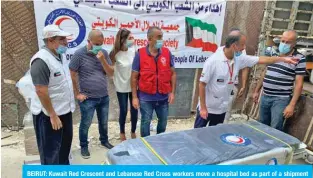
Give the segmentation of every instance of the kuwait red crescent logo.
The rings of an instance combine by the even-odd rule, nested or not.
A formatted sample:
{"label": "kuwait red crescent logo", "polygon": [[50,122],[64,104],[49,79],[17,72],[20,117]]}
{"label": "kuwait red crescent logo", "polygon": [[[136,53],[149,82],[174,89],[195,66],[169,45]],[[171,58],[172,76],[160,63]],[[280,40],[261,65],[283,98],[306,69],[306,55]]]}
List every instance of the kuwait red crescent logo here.
{"label": "kuwait red crescent logo", "polygon": [[72,26],[73,31],[68,31],[71,33],[76,35],[74,36],[70,36],[68,39],[68,47],[70,48],[74,48],[78,46],[84,41],[86,34],[86,26],[83,19],[82,18],[79,14],[74,11],[70,9],[64,8],[58,8],[60,9],[56,9],[49,13],[45,21],[45,26],[49,25],[50,24],[54,24],[59,26],[65,21],[75,21],[78,27],[79,28],[73,28]]}
{"label": "kuwait red crescent logo", "polygon": [[229,134],[224,134],[220,137],[223,142],[229,144],[237,146],[246,146],[250,144],[251,144],[251,140],[242,136],[235,134],[227,133]]}
{"label": "kuwait red crescent logo", "polygon": [[[71,20],[71,18],[65,17],[61,17],[63,18],[59,18],[55,23],[55,25],[61,26],[60,25],[61,23],[66,20]],[[73,40],[73,36],[72,38],[73,35],[70,36],[66,38],[70,41]]]}

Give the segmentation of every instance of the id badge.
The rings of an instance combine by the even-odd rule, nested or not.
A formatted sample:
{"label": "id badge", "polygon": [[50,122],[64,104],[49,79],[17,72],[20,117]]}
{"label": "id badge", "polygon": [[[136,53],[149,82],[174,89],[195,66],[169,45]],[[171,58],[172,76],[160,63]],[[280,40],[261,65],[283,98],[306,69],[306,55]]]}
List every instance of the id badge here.
{"label": "id badge", "polygon": [[234,83],[228,83],[227,87],[228,91],[228,95],[232,95],[230,96],[234,95],[234,89],[233,91],[234,85]]}

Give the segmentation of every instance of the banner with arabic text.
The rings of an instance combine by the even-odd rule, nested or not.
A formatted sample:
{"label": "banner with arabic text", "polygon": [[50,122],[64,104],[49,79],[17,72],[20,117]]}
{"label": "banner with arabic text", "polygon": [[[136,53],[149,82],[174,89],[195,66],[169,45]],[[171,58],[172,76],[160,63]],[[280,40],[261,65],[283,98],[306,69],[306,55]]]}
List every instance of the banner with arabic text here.
{"label": "banner with arabic text", "polygon": [[109,52],[112,48],[115,41],[115,37],[119,29],[124,28],[129,29],[135,37],[135,48],[145,47],[148,43],[147,36],[148,27],[157,26],[161,28],[163,32],[164,47],[168,47],[175,57],[175,64],[176,68],[202,68],[204,62],[220,45],[223,28],[226,4],[226,0],[211,1],[171,0],[173,1],[161,0],[157,1],[143,0],[76,0],[72,1],[60,0],[45,0],[41,1],[34,1],[34,5],[39,47],[44,45],[42,38],[42,31],[43,27],[49,24],[55,24],[60,26],[60,28],[73,34],[69,38],[68,50],[65,59],[70,60],[72,56],[77,49],[86,45],[89,31],[93,29],[98,29],[102,31],[104,35],[104,43],[103,47]]}

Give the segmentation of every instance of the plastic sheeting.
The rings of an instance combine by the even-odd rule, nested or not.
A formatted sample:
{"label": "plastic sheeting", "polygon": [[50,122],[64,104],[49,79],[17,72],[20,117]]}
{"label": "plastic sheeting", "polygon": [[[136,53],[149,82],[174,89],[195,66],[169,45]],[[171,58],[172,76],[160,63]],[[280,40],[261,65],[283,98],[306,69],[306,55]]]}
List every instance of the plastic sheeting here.
{"label": "plastic sheeting", "polygon": [[17,82],[16,87],[17,87],[20,94],[22,95],[26,102],[28,107],[31,99],[32,98],[36,95],[35,88],[33,84],[32,79],[30,74],[30,70],[28,70],[22,78]]}
{"label": "plastic sheeting", "polygon": [[277,165],[284,164],[289,161],[288,158],[288,154],[290,154],[292,150],[289,148],[278,148],[271,150],[264,153],[260,153],[240,159],[238,159],[227,161],[219,164],[224,165],[249,165],[253,164],[262,165],[266,164],[269,165]]}
{"label": "plastic sheeting", "polygon": [[[297,139],[291,136],[272,128],[257,122],[249,122],[247,123],[255,128],[253,128],[244,124],[223,124],[212,127],[201,128],[170,133],[166,133],[147,137],[145,139],[158,155],[170,165],[195,165],[199,164],[204,165],[224,163],[228,161],[241,159],[250,157],[257,154],[269,152],[273,150],[277,151],[278,148],[283,148],[281,155],[286,155],[291,150],[288,145],[287,145],[282,142],[286,142],[296,150],[299,146],[301,142]],[[152,153],[144,143],[139,139],[134,139],[130,140],[127,140],[116,146],[108,152],[108,160],[110,164],[119,164],[126,165],[130,164],[135,165],[157,165],[162,163],[156,155]],[[278,140],[260,132],[260,130],[279,139]],[[238,161],[234,161],[234,163],[238,163]]]}

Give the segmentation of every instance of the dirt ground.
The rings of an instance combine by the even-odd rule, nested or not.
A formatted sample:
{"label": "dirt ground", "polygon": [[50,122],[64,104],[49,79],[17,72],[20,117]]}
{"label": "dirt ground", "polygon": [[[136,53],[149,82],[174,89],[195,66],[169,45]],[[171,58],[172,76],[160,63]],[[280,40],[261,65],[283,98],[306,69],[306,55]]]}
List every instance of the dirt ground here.
{"label": "dirt ground", "polygon": [[[15,145],[7,146],[1,148],[1,178],[20,178],[22,171],[22,166],[26,158],[24,146],[24,135],[22,130],[18,132],[13,132],[7,129],[2,129],[2,137],[5,135],[13,135],[10,137],[2,140],[2,144],[17,142]],[[89,136],[90,141],[89,145],[91,153],[91,159],[85,160],[80,157],[80,151],[78,133],[78,123],[74,127],[74,132],[72,148],[73,162],[75,164],[101,164],[105,159],[105,152],[108,151],[104,148],[100,147],[99,136],[97,124],[92,124],[89,130]],[[191,129],[193,126],[194,118],[189,119],[183,119],[175,120],[177,119],[172,119],[168,121],[167,132],[171,132],[175,131]],[[115,121],[111,121],[109,124],[109,140],[111,144],[116,145],[120,143],[119,136],[119,124]],[[130,125],[129,120],[126,126],[126,130],[127,138],[130,138]],[[139,136],[139,124],[138,122],[137,127],[137,136]],[[156,125],[155,119],[153,122],[154,126]],[[152,130],[151,135],[156,134]],[[103,156],[98,156],[99,153]]]}
{"label": "dirt ground", "polygon": [[[18,142],[14,145],[2,147],[1,152],[1,178],[20,178],[22,171],[22,166],[24,163],[25,158],[26,160],[24,145],[24,136],[23,131],[17,132],[12,132],[6,129],[2,129],[2,137],[5,135],[13,135],[10,137],[2,140],[2,145],[7,143]],[[92,124],[89,131],[89,137],[90,141],[89,145],[91,154],[91,158],[86,160],[81,158],[80,153],[79,141],[78,136],[78,124],[74,126],[74,134],[72,148],[72,155],[73,157],[72,164],[102,164],[105,160],[105,154],[107,150],[104,148],[100,147],[99,136],[97,124]],[[172,119],[168,121],[167,132],[171,132],[175,131],[192,129],[194,122],[194,117],[187,119]],[[119,127],[118,122],[112,121],[109,124],[109,140],[111,144],[116,145],[120,143],[119,136]],[[130,138],[130,124],[128,120],[126,127],[127,138]],[[302,160],[298,160],[300,161],[294,162],[294,164],[307,164]],[[137,129],[137,136],[139,136],[139,124],[138,122]],[[156,121],[154,120],[152,125],[156,126]],[[156,133],[152,130],[151,135],[153,135]]]}

